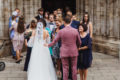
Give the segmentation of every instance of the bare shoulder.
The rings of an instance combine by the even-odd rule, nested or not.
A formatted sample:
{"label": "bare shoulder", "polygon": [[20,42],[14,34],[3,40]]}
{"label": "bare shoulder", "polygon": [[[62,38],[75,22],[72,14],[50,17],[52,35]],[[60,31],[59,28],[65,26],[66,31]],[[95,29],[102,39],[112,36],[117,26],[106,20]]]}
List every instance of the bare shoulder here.
{"label": "bare shoulder", "polygon": [[46,30],[43,31],[48,34],[48,31]]}
{"label": "bare shoulder", "polygon": [[92,22],[89,22],[89,25],[92,25]]}
{"label": "bare shoulder", "polygon": [[49,36],[49,32],[48,31],[44,29],[43,31],[46,36]]}

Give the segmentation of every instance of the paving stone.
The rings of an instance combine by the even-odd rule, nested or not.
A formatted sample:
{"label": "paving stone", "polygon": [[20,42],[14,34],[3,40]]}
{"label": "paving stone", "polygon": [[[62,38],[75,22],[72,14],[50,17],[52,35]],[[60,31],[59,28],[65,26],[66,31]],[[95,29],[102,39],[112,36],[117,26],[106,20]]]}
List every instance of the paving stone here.
{"label": "paving stone", "polygon": [[[100,53],[93,52],[93,62],[92,67],[88,69],[88,75],[87,80],[120,80],[120,62],[117,57],[116,59],[115,57]],[[25,56],[23,57],[23,61],[19,64],[17,64],[16,65],[15,60],[13,60],[11,56],[9,57],[8,57],[0,59],[0,61],[4,61],[6,65],[6,66],[5,70],[0,72],[0,80],[27,80],[27,73],[23,71],[24,65]],[[79,77],[76,79],[80,80],[80,76],[78,73],[77,77]],[[22,54],[24,55],[26,54]]]}

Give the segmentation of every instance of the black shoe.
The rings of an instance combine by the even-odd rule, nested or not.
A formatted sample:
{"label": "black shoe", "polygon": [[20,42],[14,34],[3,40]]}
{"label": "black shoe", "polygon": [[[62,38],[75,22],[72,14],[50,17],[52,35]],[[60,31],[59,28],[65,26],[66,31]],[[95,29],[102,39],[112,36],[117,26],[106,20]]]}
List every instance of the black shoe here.
{"label": "black shoe", "polygon": [[23,71],[27,72],[27,70],[25,68]]}
{"label": "black shoe", "polygon": [[11,57],[16,60],[17,60],[16,56]]}
{"label": "black shoe", "polygon": [[15,62],[18,63],[19,63],[23,60],[21,59],[17,61]]}

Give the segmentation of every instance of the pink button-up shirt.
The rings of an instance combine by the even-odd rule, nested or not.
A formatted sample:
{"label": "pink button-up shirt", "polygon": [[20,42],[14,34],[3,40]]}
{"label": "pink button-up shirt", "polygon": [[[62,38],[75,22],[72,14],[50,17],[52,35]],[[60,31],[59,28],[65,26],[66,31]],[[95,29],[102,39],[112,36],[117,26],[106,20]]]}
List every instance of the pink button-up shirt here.
{"label": "pink button-up shirt", "polygon": [[79,45],[81,45],[81,41],[78,31],[70,26],[66,26],[65,28],[59,31],[56,37],[48,46],[50,47],[54,45],[54,44],[60,40],[61,40],[60,56],[61,58],[66,57],[73,57],[78,56],[78,52],[77,45],[81,46]]}

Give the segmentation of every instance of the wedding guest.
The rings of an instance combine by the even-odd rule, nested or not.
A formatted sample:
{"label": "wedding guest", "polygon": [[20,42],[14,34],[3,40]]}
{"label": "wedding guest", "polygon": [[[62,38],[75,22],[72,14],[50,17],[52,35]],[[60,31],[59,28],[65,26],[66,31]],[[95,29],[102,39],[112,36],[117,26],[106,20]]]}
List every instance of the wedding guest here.
{"label": "wedding guest", "polygon": [[73,13],[72,15],[72,10],[71,12],[70,10],[66,12],[66,15],[68,15],[72,17]]}
{"label": "wedding guest", "polygon": [[[58,75],[60,76],[61,74],[61,65],[60,52],[60,45],[59,44],[60,42],[56,43],[52,48],[53,54],[53,58],[55,58],[57,65],[57,71],[58,69],[57,74]],[[62,25],[62,21],[60,20],[56,20],[56,24],[57,28],[54,28],[52,32],[52,40],[53,40],[56,38],[58,31],[59,33],[60,27]]]}
{"label": "wedding guest", "polygon": [[85,31],[87,31],[87,25],[85,24],[80,24],[79,27],[78,32],[79,30],[81,40],[82,42],[81,47],[78,48],[79,52],[78,61],[78,66],[77,64],[78,71],[80,74],[80,80],[87,80],[88,68],[91,66],[92,62],[92,52],[91,41],[90,34],[89,34]]}
{"label": "wedding guest", "polygon": [[68,11],[70,11],[70,7],[66,6],[65,9],[65,13]]}
{"label": "wedding guest", "polygon": [[72,16],[72,20],[78,21],[76,20],[78,20],[76,15],[74,15]]}
{"label": "wedding guest", "polygon": [[57,14],[58,14],[56,9],[55,11],[54,9],[53,14],[55,18]]}
{"label": "wedding guest", "polygon": [[57,15],[58,15],[62,17],[63,17],[63,14],[62,9],[58,8],[60,9],[57,9]]}
{"label": "wedding guest", "polygon": [[63,23],[63,17],[58,15],[56,15],[55,21],[59,21],[60,19],[62,25]]}
{"label": "wedding guest", "polygon": [[[67,15],[71,17],[71,24],[70,22],[71,27],[74,27],[72,28],[78,29],[80,22],[80,21],[75,20],[72,18],[73,16],[71,11],[69,11],[68,10]],[[62,29],[64,28],[64,25],[63,25],[59,28]]]}
{"label": "wedding guest", "polygon": [[25,71],[29,70],[28,69],[29,61],[30,61],[31,53],[34,42],[33,40],[35,36],[34,37],[33,32],[35,32],[36,28],[36,21],[34,20],[32,20],[30,26],[30,28],[26,30],[25,44],[27,48],[26,61],[25,59],[24,70]]}
{"label": "wedding guest", "polygon": [[58,15],[55,16],[55,21],[59,19],[61,17]]}
{"label": "wedding guest", "polygon": [[19,19],[18,23],[17,23],[13,26],[10,28],[10,31],[14,29],[15,33],[14,32],[14,36],[12,40],[13,45],[15,52],[16,50],[16,55],[17,59],[16,63],[20,63],[21,61],[20,56],[21,58],[21,51],[23,47],[24,40],[24,36],[25,26],[24,18],[22,15]]}
{"label": "wedding guest", "polygon": [[89,32],[91,39],[93,35],[93,29],[92,22],[90,22],[90,18],[88,12],[85,12],[83,16],[82,24],[83,22],[83,24],[87,24],[88,29],[87,32],[88,34]]}
{"label": "wedding guest", "polygon": [[[14,23],[14,21],[18,22],[19,16],[20,15],[20,9],[18,8],[15,9],[15,11],[12,13],[12,16],[10,16],[10,18],[9,18],[9,30],[12,27],[12,25]],[[12,51],[12,56],[13,56],[13,59],[16,59],[16,52],[15,52],[12,44],[12,50],[11,51]],[[12,30],[9,32],[10,39],[12,40],[13,37],[14,37],[14,30]],[[14,19],[13,19],[14,16]],[[14,19],[15,19],[15,20]],[[14,21],[13,21],[14,20]]]}
{"label": "wedding guest", "polygon": [[[13,20],[9,20],[9,30],[13,25],[14,27],[17,23],[17,19],[16,21],[17,16],[17,12],[15,10],[12,14],[12,16],[10,18]],[[9,31],[11,42],[14,36],[14,30],[11,30]],[[12,51],[13,59],[16,59],[16,51],[15,53],[14,49],[12,44]]]}
{"label": "wedding guest", "polygon": [[[46,29],[49,33],[50,39],[51,42],[51,35],[53,28],[57,27],[56,26],[54,20],[54,16],[55,15],[51,14],[49,16],[49,21],[47,25],[46,24]],[[52,47],[49,48],[50,52],[50,53],[52,57]]]}
{"label": "wedding guest", "polygon": [[[31,25],[31,23],[30,23],[26,25],[26,29],[29,29]],[[31,20],[32,21],[33,19],[36,23],[37,21],[37,20],[34,16]]]}
{"label": "wedding guest", "polygon": [[[66,15],[68,16],[72,19],[71,20],[70,26],[74,28],[74,29],[78,29],[80,22],[80,21],[73,20],[72,17],[72,12],[70,11],[67,12],[70,13]],[[72,73],[70,69],[69,72],[69,79],[72,79],[72,75],[71,77]],[[64,29],[65,25],[64,27],[64,24],[60,26],[60,29]],[[69,66],[71,69],[71,64]],[[69,14],[70,14],[70,15],[69,16]]]}
{"label": "wedding guest", "polygon": [[44,17],[45,21],[48,22],[49,22],[49,12],[45,12]]}
{"label": "wedding guest", "polygon": [[[55,45],[60,39],[61,41],[61,46],[62,44],[60,51],[60,55],[62,63],[63,71],[63,80],[68,80],[69,66],[71,63],[72,78],[73,80],[77,80],[77,55],[78,57],[77,44],[76,44],[77,42],[79,46],[81,45],[81,41],[79,36],[78,31],[70,26],[71,18],[68,16],[66,16],[64,20],[65,28],[59,31],[57,34],[56,38],[48,45],[49,47]],[[70,64],[69,62],[70,60]]]}
{"label": "wedding guest", "polygon": [[44,17],[45,22],[46,20],[46,26],[50,25],[49,24],[49,12],[45,12]]}
{"label": "wedding guest", "polygon": [[34,17],[37,19],[38,22],[41,18],[43,19],[44,10],[45,9],[42,8],[38,9],[38,16]]}
{"label": "wedding guest", "polygon": [[49,16],[49,22],[47,26],[52,32],[53,28],[56,28],[56,25],[54,20],[54,16],[55,15],[51,14]]}

